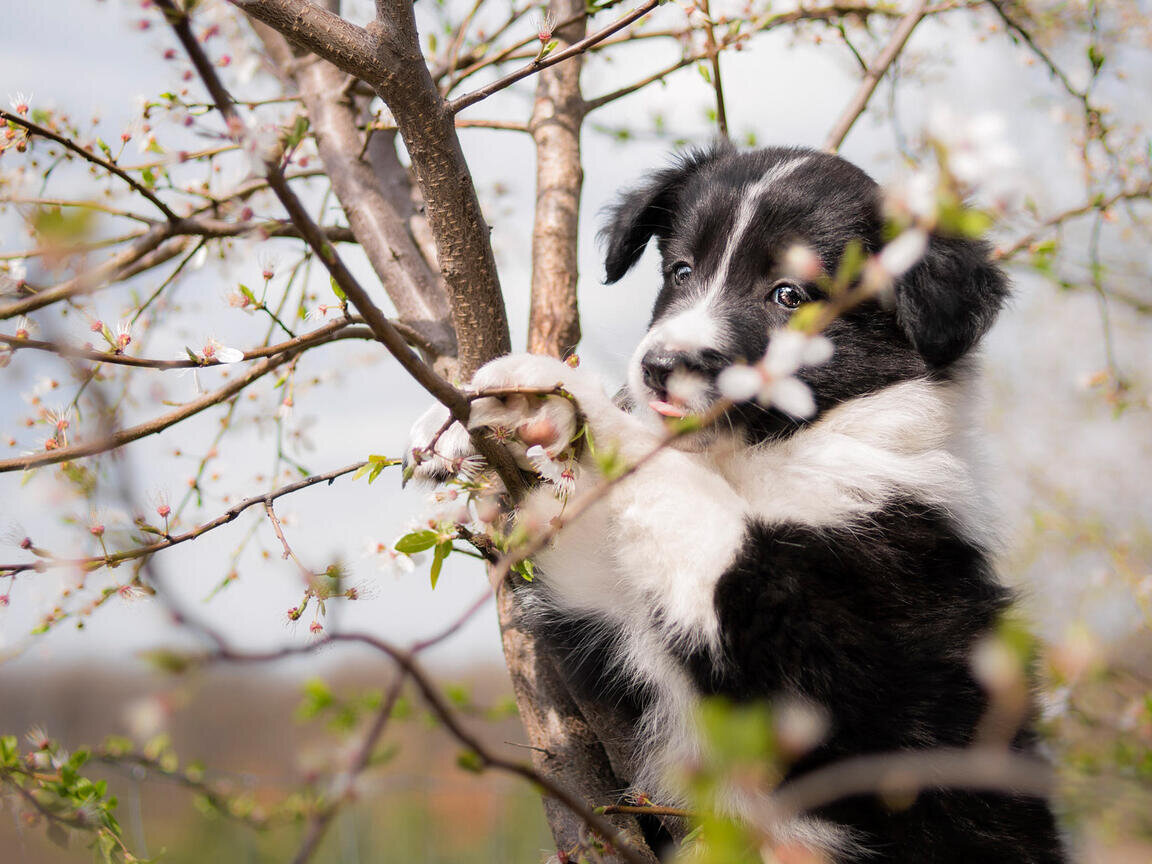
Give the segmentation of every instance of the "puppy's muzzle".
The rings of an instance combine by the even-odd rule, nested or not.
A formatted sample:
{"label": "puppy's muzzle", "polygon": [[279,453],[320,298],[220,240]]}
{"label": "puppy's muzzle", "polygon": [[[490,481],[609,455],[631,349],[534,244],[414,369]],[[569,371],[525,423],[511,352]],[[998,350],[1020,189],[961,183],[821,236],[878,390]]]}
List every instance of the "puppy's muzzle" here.
{"label": "puppy's muzzle", "polygon": [[667,394],[669,381],[675,373],[680,372],[700,378],[709,383],[730,363],[722,353],[707,349],[700,351],[673,351],[661,348],[654,348],[646,353],[641,361],[642,381],[652,392],[662,397]]}

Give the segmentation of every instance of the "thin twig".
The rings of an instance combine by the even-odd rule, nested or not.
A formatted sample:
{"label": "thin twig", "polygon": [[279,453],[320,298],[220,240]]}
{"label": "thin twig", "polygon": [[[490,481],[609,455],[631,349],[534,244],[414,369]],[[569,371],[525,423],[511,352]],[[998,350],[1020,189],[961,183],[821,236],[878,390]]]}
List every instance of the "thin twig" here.
{"label": "thin twig", "polygon": [[904,48],[912,33],[927,13],[927,0],[914,0],[913,6],[897,26],[889,42],[876,60],[868,69],[854,97],[828,134],[824,144],[824,149],[830,152],[838,151],[849,131],[867,107],[870,99],[880,81]]}
{"label": "thin twig", "polygon": [[118,177],[124,181],[137,193],[157,207],[169,221],[174,221],[179,217],[148,188],[133,178],[116,164],[105,160],[88,151],[68,138],[13,113],[0,108],[0,119],[22,127],[32,134],[52,140],[89,162]]}
{"label": "thin twig", "polygon": [[31,571],[42,572],[51,568],[66,567],[87,571],[103,566],[114,565],[130,560],[143,558],[165,549],[197,538],[236,519],[241,513],[250,508],[324,482],[330,484],[336,479],[359,469],[369,463],[360,461],[336,470],[311,476],[271,491],[245,499],[231,507],[218,517],[180,534],[170,535],[155,543],[106,555],[81,558],[67,558],[47,557],[37,561],[16,564],[0,565],[0,573],[9,574]]}
{"label": "thin twig", "polygon": [[169,427],[224,401],[245,389],[257,380],[293,358],[303,350],[298,348],[263,360],[250,369],[245,375],[172,411],[133,427],[118,430],[106,436],[98,437],[83,443],[8,459],[0,460],[0,473],[34,468],[98,454],[119,448],[138,439],[162,432]]}
{"label": "thin twig", "polygon": [[994,260],[1005,261],[1028,249],[1041,240],[1045,234],[1071,220],[1096,211],[1105,212],[1117,203],[1152,199],[1152,182],[1147,182],[1133,189],[1123,190],[1106,197],[1098,197],[1093,200],[1061,212],[1045,220],[1039,228],[1022,236],[1007,246],[998,248],[993,253]]}
{"label": "thin twig", "polygon": [[646,859],[621,839],[615,827],[601,815],[575,796],[527,763],[508,759],[492,751],[475,735],[465,727],[410,651],[405,651],[371,635],[360,633],[333,633],[307,645],[296,645],[263,652],[243,652],[234,650],[216,633],[201,625],[201,629],[216,643],[217,648],[203,659],[245,663],[267,662],[313,652],[331,644],[344,643],[367,645],[390,657],[416,685],[424,701],[453,737],[475,755],[479,768],[492,769],[528,780],[560,802],[610,843],[620,856],[632,864],[647,864]]}
{"label": "thin twig", "polygon": [[479,89],[463,95],[449,103],[448,110],[454,114],[533,74],[584,52],[604,39],[647,15],[660,4],[661,0],[647,0],[643,4],[602,29],[565,49],[539,60],[534,60],[523,67]]}
{"label": "thin twig", "polygon": [[773,817],[768,824],[779,824],[777,820],[805,813],[848,797],[877,793],[908,795],[934,788],[983,790],[1044,797],[1051,793],[1055,781],[1051,766],[1038,758],[1017,753],[1005,748],[986,747],[942,748],[919,751],[904,751],[866,755],[834,762],[803,775],[779,788],[769,800],[767,810]]}
{"label": "thin twig", "polygon": [[[190,358],[169,360],[139,357],[46,341],[23,338],[0,333],[0,344],[7,344],[14,350],[33,350],[49,352],[65,358],[79,359],[122,366],[163,370],[198,368],[209,368],[223,363],[216,359],[194,360]],[[310,348],[333,341],[353,339],[374,340],[376,335],[367,327],[353,327],[348,320],[342,319],[330,323],[318,329],[274,345],[252,349],[244,352],[243,361],[249,361],[264,358],[299,348]],[[398,326],[418,343],[420,337],[407,326],[397,321]]]}

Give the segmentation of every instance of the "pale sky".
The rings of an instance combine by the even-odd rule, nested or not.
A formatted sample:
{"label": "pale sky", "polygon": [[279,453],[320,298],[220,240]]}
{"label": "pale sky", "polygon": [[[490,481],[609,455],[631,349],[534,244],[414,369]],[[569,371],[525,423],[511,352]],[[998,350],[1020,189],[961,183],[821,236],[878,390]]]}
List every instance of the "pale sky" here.
{"label": "pale sky", "polygon": [[[1148,528],[1143,515],[1152,511],[1148,414],[1136,411],[1114,421],[1098,395],[1084,391],[1081,380],[1103,366],[1097,301],[1087,294],[1058,295],[1037,278],[1016,275],[1017,297],[986,343],[987,408],[983,411],[991,488],[1001,502],[1012,582],[1023,581],[1044,632],[1056,635],[1081,611],[1112,637],[1127,631],[1135,620],[1130,600],[1094,590],[1109,559],[1096,549],[1073,555],[1032,532],[1031,507],[1068,496],[1079,513],[1097,515],[1107,537],[1141,541],[1147,569]],[[20,90],[82,118],[96,111],[113,137],[133,114],[136,96],[169,88],[159,35],[134,30],[137,6],[89,0],[9,0],[0,39],[0,98]],[[933,106],[948,105],[961,116],[992,111],[1004,119],[1007,140],[1020,152],[1018,182],[1044,213],[1075,204],[1083,196],[1053,115],[1056,89],[1001,36],[981,42],[963,16],[924,25],[913,38],[907,63],[920,69],[929,83],[903,91],[896,106],[906,136],[918,137]],[[395,469],[372,485],[344,480],[285,499],[278,506],[298,554],[318,569],[338,555],[348,562],[368,599],[341,607],[340,621],[402,643],[430,632],[471,603],[485,582],[476,561],[450,561],[435,593],[428,586],[426,567],[404,577],[378,573],[360,553],[368,540],[393,541],[424,508],[423,492],[401,492]],[[287,627],[284,612],[299,601],[300,584],[291,564],[280,561],[275,540],[258,507],[232,525],[153,560],[179,594],[242,644],[268,646],[308,638],[306,626]],[[342,381],[328,381],[299,398],[293,425],[316,419],[307,432],[316,447],[301,458],[315,472],[327,471],[376,453],[399,456],[407,429],[429,400],[376,345],[346,343],[306,355],[309,375],[342,366]],[[817,145],[854,90],[856,72],[842,47],[795,45],[779,33],[723,60],[730,126],[736,136],[753,130],[762,143]],[[594,237],[600,211],[616,194],[668,159],[667,142],[642,139],[624,146],[587,130],[580,256],[584,362],[619,384],[627,356],[643,331],[658,280],[651,252],[622,283],[605,289]],[[80,633],[67,624],[45,637],[27,638],[27,630],[59,597],[60,578],[48,574],[18,580],[9,608],[0,609],[0,651],[24,649],[19,663],[95,656],[118,658],[171,641],[171,628],[156,603],[107,604]],[[515,345],[524,344],[534,155],[526,135],[467,129],[460,134],[492,222]],[[232,346],[257,332],[252,320],[223,307],[222,293],[237,282],[259,280],[254,247],[238,245],[225,267],[206,266],[179,289],[185,328],[158,326],[148,344],[152,356],[169,356],[209,334]],[[686,69],[664,87],[654,86],[594,116],[592,121],[613,126],[662,111],[670,127],[704,144],[711,134],[702,116],[712,94],[694,70]],[[220,413],[208,412],[187,425],[128,447],[133,475],[143,479],[144,493],[179,497],[193,461],[170,456],[175,446],[199,455]],[[19,531],[46,545],[77,535],[58,524],[64,505],[43,472],[26,487],[15,474],[0,477],[0,533]],[[232,437],[215,465],[245,495],[267,488],[248,478],[271,467],[274,444],[248,427]],[[22,398],[44,374],[63,374],[42,356],[24,351],[0,376],[0,411],[5,439],[27,410]],[[866,115],[842,151],[882,181],[894,179],[898,164],[891,128]],[[1152,361],[1148,325],[1115,308],[1113,315],[1118,361],[1146,390]],[[500,658],[494,615],[490,609],[433,656],[442,663],[469,663]],[[638,50],[611,64],[593,59],[583,77],[587,94],[603,92],[642,75],[675,49]],[[254,522],[259,539],[239,561],[240,580],[208,604],[201,600],[226,571],[231,550]],[[531,84],[473,112],[526,118]],[[19,223],[11,214],[0,217],[3,252],[15,250]],[[111,294],[98,300],[102,315],[114,321],[124,300]],[[167,378],[173,398],[190,398],[192,381]],[[212,499],[191,519],[204,522],[228,507]],[[158,409],[144,402],[131,416],[141,420]],[[1134,95],[1120,88],[1108,96],[1121,105]],[[887,105],[889,89],[882,85],[875,104]],[[496,201],[490,193],[497,183],[509,190]],[[16,559],[19,550],[7,545],[0,558]]]}

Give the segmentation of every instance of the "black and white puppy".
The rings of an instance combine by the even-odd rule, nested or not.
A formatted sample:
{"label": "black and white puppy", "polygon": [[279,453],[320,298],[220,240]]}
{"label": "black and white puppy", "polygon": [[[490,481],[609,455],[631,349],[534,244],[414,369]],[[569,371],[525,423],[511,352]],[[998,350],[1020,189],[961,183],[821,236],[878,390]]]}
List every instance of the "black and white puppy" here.
{"label": "black and white puppy", "polygon": [[[973,648],[995,628],[1010,599],[990,569],[988,520],[966,454],[969,354],[993,321],[1008,292],[983,243],[934,235],[919,263],[897,280],[892,303],[869,302],[851,309],[826,327],[832,358],[796,373],[810,391],[815,410],[805,418],[754,402],[736,405],[706,431],[662,450],[567,528],[536,559],[536,580],[524,591],[527,606],[579,678],[599,695],[631,707],[635,718],[634,787],[667,804],[682,797],[672,778],[701,754],[693,708],[702,695],[797,701],[818,708],[828,723],[823,741],[792,765],[787,780],[852,755],[970,746],[989,702],[969,668]],[[631,358],[628,387],[631,410],[621,410],[592,375],[548,357],[501,357],[478,372],[475,388],[563,384],[579,404],[597,449],[616,447],[626,463],[648,455],[664,435],[663,413],[704,413],[721,397],[717,379],[729,365],[759,361],[799,305],[822,297],[817,283],[800,280],[785,264],[789,251],[801,244],[833,274],[850,243],[874,253],[883,245],[880,190],[866,174],[837,156],[797,149],[738,150],[718,147],[691,153],[622,197],[605,230],[607,280],[615,283],[637,262],[653,235],[658,241],[664,275],[649,331]],[[1055,823],[1045,801],[1007,793],[925,790],[910,805],[894,807],[871,795],[836,800],[792,825],[776,827],[837,861],[946,862],[1063,862]],[[576,431],[571,402],[555,398],[477,402],[474,425],[556,429],[552,453]],[[437,444],[444,459],[425,460],[417,472],[432,479],[471,449],[458,427]],[[446,416],[434,409],[413,428],[414,447],[427,442]],[[592,459],[582,457],[576,487],[596,481]],[[675,378],[687,374],[697,383],[688,394],[670,392]],[[1027,728],[1010,745],[1025,752],[1035,745]],[[559,512],[561,504],[545,494],[530,505]],[[735,795],[731,807],[746,816],[757,808]]]}

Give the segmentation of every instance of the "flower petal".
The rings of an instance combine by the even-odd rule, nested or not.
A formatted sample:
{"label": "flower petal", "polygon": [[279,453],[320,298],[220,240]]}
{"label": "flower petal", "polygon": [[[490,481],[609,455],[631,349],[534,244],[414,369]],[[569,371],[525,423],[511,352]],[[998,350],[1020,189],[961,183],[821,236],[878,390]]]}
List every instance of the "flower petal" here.
{"label": "flower petal", "polygon": [[811,417],[816,411],[816,406],[811,392],[807,385],[793,377],[786,377],[773,382],[768,389],[769,403],[787,413],[799,418]]}

